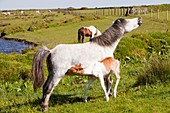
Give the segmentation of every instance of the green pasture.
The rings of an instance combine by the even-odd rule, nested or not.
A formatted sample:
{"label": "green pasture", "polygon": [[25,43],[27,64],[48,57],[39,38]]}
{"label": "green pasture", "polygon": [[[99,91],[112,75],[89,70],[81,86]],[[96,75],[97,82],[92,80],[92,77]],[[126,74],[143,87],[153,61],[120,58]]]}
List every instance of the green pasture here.
{"label": "green pasture", "polygon": [[[170,113],[170,67],[170,21],[161,17],[160,19],[155,18],[151,18],[142,14],[143,22],[142,26],[131,32],[126,34],[119,44],[113,56],[121,61],[121,79],[118,87],[117,98],[110,97],[110,101],[106,102],[104,98],[104,94],[97,79],[90,87],[87,94],[89,102],[85,103],[83,101],[83,97],[84,87],[87,82],[88,77],[76,76],[71,77],[66,75],[56,87],[52,94],[49,102],[50,106],[47,112],[52,113]],[[42,112],[40,105],[41,103],[42,89],[39,89],[35,94],[33,90],[31,78],[31,73],[32,59],[36,51],[44,45],[45,45],[49,48],[53,48],[60,43],[70,44],[74,44],[78,43],[77,38],[77,31],[80,27],[94,25],[102,32],[110,26],[114,20],[121,16],[107,15],[88,15],[86,14],[76,15],[55,11],[50,13],[47,11],[43,10],[39,16],[33,11],[28,11],[22,16],[18,10],[17,15],[4,16],[0,14],[0,22],[5,23],[9,23],[11,24],[0,28],[0,32],[4,31],[7,33],[6,37],[24,39],[28,41],[38,43],[37,47],[31,49],[25,50],[23,54],[19,54],[15,53],[9,54],[0,53],[0,112],[4,113],[8,112],[10,113],[14,112],[21,113],[19,112],[30,113],[38,113]],[[31,24],[32,26],[32,31],[27,31]],[[129,18],[138,17],[138,15],[131,17],[126,17],[122,16],[120,17]],[[76,12],[84,13],[84,10],[79,10]],[[46,78],[47,76],[47,69],[45,68]],[[85,38],[86,43],[90,38]],[[160,14],[164,14],[164,12],[160,12]],[[90,13],[94,11],[89,11]]]}

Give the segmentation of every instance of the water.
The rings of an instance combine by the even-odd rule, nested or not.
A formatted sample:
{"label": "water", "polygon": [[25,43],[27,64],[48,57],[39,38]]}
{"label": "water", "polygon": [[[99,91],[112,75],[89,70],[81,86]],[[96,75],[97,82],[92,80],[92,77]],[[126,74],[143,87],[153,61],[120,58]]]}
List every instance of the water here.
{"label": "water", "polygon": [[26,43],[23,41],[9,40],[1,39],[0,37],[0,52],[10,54],[8,53],[16,52],[20,54],[22,54],[22,50],[24,50],[30,47],[31,45],[27,43]]}

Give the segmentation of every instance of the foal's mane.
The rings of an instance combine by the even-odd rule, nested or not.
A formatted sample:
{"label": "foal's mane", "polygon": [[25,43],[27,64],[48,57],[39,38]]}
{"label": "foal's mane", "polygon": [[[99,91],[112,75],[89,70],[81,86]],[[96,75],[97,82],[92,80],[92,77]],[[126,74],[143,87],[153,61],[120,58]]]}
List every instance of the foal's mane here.
{"label": "foal's mane", "polygon": [[91,42],[99,44],[101,46],[111,46],[112,44],[113,43],[118,39],[122,37],[123,33],[122,33],[120,28],[117,24],[113,24],[113,25],[103,32],[100,36],[95,37],[89,41],[91,41]]}

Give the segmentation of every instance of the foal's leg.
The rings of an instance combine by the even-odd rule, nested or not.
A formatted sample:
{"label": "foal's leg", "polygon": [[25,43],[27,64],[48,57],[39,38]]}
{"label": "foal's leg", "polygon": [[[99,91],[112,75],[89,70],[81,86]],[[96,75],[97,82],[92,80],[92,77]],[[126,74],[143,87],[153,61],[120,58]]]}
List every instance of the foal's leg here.
{"label": "foal's leg", "polygon": [[88,88],[95,79],[94,77],[89,77],[89,81],[88,82],[85,86],[84,93],[84,99],[86,103],[87,101],[87,96],[86,96]]}
{"label": "foal's leg", "polygon": [[119,84],[120,78],[119,72],[115,72],[116,79],[116,83],[114,89],[113,95],[116,99],[117,88],[118,84]]}
{"label": "foal's leg", "polygon": [[117,87],[118,86],[120,79],[120,74],[119,76],[120,70],[120,63],[117,59],[116,61],[117,65],[116,67],[112,69],[115,74],[116,79],[116,83],[114,89],[113,95],[116,99]]}
{"label": "foal's leg", "polygon": [[107,92],[106,89],[105,85],[104,84],[104,79],[103,75],[99,75],[99,78],[101,86],[105,94],[106,100],[107,101],[109,101],[109,97]]}

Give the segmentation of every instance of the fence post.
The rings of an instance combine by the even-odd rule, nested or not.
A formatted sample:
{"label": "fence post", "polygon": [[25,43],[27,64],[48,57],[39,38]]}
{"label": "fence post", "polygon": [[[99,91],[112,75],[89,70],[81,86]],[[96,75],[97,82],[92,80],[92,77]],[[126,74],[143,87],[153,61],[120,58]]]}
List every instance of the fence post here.
{"label": "fence post", "polygon": [[113,10],[115,9],[111,9],[111,15],[115,15],[113,13],[114,11]]}
{"label": "fence post", "polygon": [[104,8],[103,11],[103,15],[105,15],[104,12]]}
{"label": "fence post", "polygon": [[159,19],[159,10],[158,8],[157,15],[157,19]]}
{"label": "fence post", "polygon": [[117,9],[115,9],[115,15],[117,15]]}
{"label": "fence post", "polygon": [[107,9],[108,13],[107,11],[108,15],[110,15],[110,9]]}
{"label": "fence post", "polygon": [[141,8],[138,12],[139,17],[140,16],[141,10]]}
{"label": "fence post", "polygon": [[168,21],[168,10],[167,8],[166,14],[166,18]]}
{"label": "fence post", "polygon": [[126,13],[126,8],[124,8],[124,16]]}
{"label": "fence post", "polygon": [[152,10],[151,8],[150,16],[152,19]]}
{"label": "fence post", "polygon": [[121,9],[122,13],[122,17],[123,15],[123,8]]}
{"label": "fence post", "polygon": [[144,11],[144,15],[145,17],[147,12],[145,11]]}

